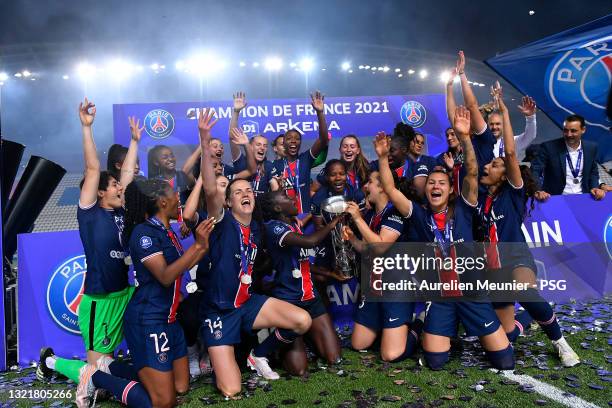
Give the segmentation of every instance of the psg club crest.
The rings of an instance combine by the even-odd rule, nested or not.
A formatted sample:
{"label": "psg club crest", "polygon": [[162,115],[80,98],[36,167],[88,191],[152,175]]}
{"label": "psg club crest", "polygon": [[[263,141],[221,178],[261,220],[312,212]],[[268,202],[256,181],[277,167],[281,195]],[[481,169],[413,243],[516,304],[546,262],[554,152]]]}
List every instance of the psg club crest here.
{"label": "psg club crest", "polygon": [[146,131],[153,139],[163,139],[169,136],[174,131],[175,121],[173,117],[168,111],[161,109],[156,109],[149,112],[146,116],[144,122]]}
{"label": "psg club crest", "polygon": [[577,49],[571,50],[564,53],[552,62],[547,72],[545,85],[548,96],[555,106],[569,114],[578,114],[584,117],[589,124],[608,129],[609,125],[605,112],[607,100],[607,94],[610,88],[612,77],[612,44],[604,42],[600,39],[589,43]]}
{"label": "psg club crest", "polygon": [[87,267],[85,255],[79,255],[64,261],[53,273],[49,281],[47,291],[47,304],[49,312],[54,321],[62,328],[71,333],[80,334],[80,330],[78,324],[78,310],[84,289],[85,276]]}
{"label": "psg club crest", "polygon": [[400,116],[403,123],[411,126],[414,128],[418,128],[424,125],[426,121],[426,110],[422,104],[416,101],[408,101],[403,104],[400,111]]}

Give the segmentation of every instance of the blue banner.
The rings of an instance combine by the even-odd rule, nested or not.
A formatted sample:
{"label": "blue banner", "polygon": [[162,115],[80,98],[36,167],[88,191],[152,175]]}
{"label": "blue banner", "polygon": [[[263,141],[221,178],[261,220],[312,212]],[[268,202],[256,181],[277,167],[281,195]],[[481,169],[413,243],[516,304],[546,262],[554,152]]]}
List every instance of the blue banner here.
{"label": "blue banner", "polygon": [[[446,150],[445,130],[449,125],[446,115],[444,94],[426,95],[353,97],[333,97],[325,98],[327,125],[333,138],[351,134],[362,137],[371,137],[380,131],[391,133],[398,122],[403,121],[425,135],[427,139],[428,154],[434,156]],[[232,108],[232,101],[203,101],[199,102],[127,104],[113,104],[114,141],[125,146],[129,146],[130,136],[128,124],[128,116],[135,116],[145,128],[140,144],[140,168],[146,170],[146,153],[154,145],[162,144],[170,146],[195,145],[199,144],[196,118],[201,108],[214,108],[219,119],[213,130],[213,135],[228,143],[228,131]],[[303,135],[304,140],[311,141],[318,136],[318,125],[315,112],[308,99],[294,99],[272,100],[248,100],[248,106],[240,113],[239,124],[248,136],[262,134],[271,140],[290,129],[298,129]]]}
{"label": "blue banner", "polygon": [[606,115],[606,106],[612,78],[612,14],[602,18],[529,44],[486,60],[485,63],[520,91],[533,97],[541,110],[547,114],[554,122],[561,126],[564,118],[571,114],[577,114],[585,117],[587,124],[587,131],[584,137],[597,143],[599,151],[599,160],[604,161],[612,160],[612,138],[610,134],[610,121]]}
{"label": "blue banner", "polygon": [[[7,367],[6,368],[7,346],[6,342],[6,338],[5,311],[5,302],[4,297],[5,293],[4,282],[4,273],[0,274],[2,278],[0,281],[0,372],[5,371]],[[3,266],[4,255],[2,251],[3,222],[2,217],[1,210],[0,212],[0,253],[2,256],[0,260],[0,266],[4,267]],[[0,145],[1,143],[1,137],[0,139]],[[1,190],[0,192],[0,198],[1,196]]]}
{"label": "blue banner", "polygon": [[[74,356],[85,357],[85,351],[82,339],[79,334],[77,312],[87,267],[78,231],[20,234],[18,238],[19,269],[18,274],[19,289],[18,294],[18,361],[22,366],[38,359],[40,348],[46,345],[52,346],[58,355],[70,357]],[[568,296],[579,298],[596,298],[612,291],[612,196],[608,195],[603,201],[599,202],[586,195],[555,196],[545,203],[538,206],[523,224],[523,232],[537,261],[540,278],[558,282],[564,279],[575,282],[579,278],[581,287],[569,287],[565,291],[548,287],[542,288],[543,297],[552,301],[567,300]],[[327,292],[330,302],[329,310],[339,330],[346,333],[352,326],[352,316],[358,297],[358,283],[355,278],[350,281],[328,285]],[[193,239],[183,241],[186,248]]]}

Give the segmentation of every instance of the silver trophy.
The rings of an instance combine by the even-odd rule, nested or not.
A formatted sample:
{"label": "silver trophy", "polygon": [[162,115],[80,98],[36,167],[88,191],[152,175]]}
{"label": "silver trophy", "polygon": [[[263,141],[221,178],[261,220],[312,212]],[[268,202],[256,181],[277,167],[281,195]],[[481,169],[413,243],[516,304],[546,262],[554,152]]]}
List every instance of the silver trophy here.
{"label": "silver trophy", "polygon": [[[355,276],[357,264],[355,258],[355,253],[350,243],[342,239],[342,232],[345,222],[341,219],[334,228],[331,233],[332,243],[335,255],[335,270],[348,277]],[[321,209],[335,217],[345,212],[347,207],[347,202],[343,196],[331,196],[322,203]]]}

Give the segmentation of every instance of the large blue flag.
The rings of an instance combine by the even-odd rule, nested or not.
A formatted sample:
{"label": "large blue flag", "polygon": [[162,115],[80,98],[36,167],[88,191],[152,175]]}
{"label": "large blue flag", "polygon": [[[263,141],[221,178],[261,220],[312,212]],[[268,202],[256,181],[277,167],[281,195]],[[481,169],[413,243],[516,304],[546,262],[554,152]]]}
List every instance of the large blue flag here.
{"label": "large blue flag", "polygon": [[561,126],[564,118],[570,114],[577,114],[585,117],[587,124],[587,131],[584,138],[597,142],[601,161],[612,160],[612,135],[610,131],[611,123],[606,114],[607,98],[611,88],[612,68],[612,14],[597,20],[537,41],[489,59],[484,62],[520,91],[533,97],[541,110],[545,112],[554,122]]}

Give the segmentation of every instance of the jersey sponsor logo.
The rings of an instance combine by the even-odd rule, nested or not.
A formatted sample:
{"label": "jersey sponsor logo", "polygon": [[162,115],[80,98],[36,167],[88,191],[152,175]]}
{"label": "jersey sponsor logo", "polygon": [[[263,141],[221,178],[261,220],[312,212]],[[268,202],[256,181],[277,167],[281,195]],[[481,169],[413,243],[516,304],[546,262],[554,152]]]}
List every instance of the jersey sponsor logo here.
{"label": "jersey sponsor logo", "polygon": [[604,230],[603,239],[606,246],[607,251],[611,259],[612,259],[612,216],[610,216],[607,221],[605,225]]}
{"label": "jersey sponsor logo", "polygon": [[125,252],[121,251],[112,250],[109,252],[109,256],[114,259],[123,259],[126,257]]}
{"label": "jersey sponsor logo", "polygon": [[142,236],[140,239],[139,243],[141,247],[141,248],[146,249],[150,248],[152,245],[152,240],[150,237],[146,236]]}
{"label": "jersey sponsor logo", "polygon": [[400,110],[400,115],[402,122],[416,128],[420,127],[424,125],[426,121],[426,110],[424,106],[420,103],[416,101],[408,101],[403,104]]}
{"label": "jersey sponsor logo", "polygon": [[49,312],[54,321],[63,329],[71,333],[80,334],[80,330],[78,324],[78,310],[84,290],[85,275],[87,270],[87,267],[85,255],[80,255],[67,259],[58,266],[52,274],[47,287],[47,294],[46,299]]}
{"label": "jersey sponsor logo", "polygon": [[174,131],[175,121],[173,117],[168,111],[161,109],[155,109],[146,114],[145,121],[145,130],[153,139],[163,139],[169,136]]}
{"label": "jersey sponsor logo", "polygon": [[610,125],[606,117],[607,91],[610,87],[612,80],[612,44],[608,35],[566,52],[551,62],[545,77],[546,91],[555,106],[569,114],[578,114],[584,117],[588,124],[597,126],[607,130]]}

